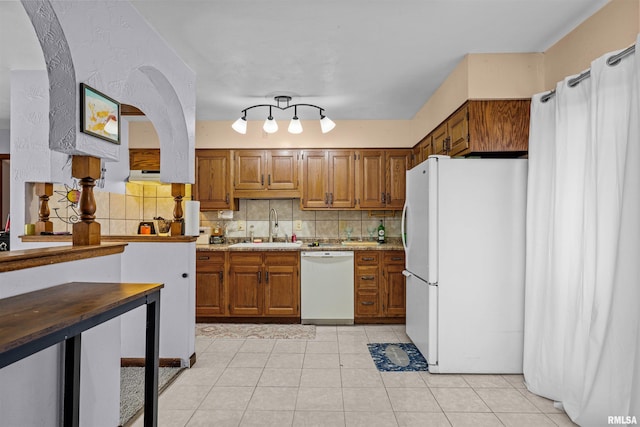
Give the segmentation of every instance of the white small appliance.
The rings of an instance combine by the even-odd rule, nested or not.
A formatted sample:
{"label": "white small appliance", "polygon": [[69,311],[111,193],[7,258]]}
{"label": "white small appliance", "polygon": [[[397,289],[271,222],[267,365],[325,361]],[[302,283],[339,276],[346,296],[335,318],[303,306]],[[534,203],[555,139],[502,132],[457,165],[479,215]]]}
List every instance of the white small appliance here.
{"label": "white small appliance", "polygon": [[527,159],[452,159],[445,156],[433,156],[407,172],[405,204],[402,215],[402,232],[406,261],[406,332],[425,357],[431,373],[522,373],[523,351],[525,230]]}
{"label": "white small appliance", "polygon": [[352,325],[354,321],[354,256],[353,251],[302,251],[301,256],[301,324],[329,324]]}

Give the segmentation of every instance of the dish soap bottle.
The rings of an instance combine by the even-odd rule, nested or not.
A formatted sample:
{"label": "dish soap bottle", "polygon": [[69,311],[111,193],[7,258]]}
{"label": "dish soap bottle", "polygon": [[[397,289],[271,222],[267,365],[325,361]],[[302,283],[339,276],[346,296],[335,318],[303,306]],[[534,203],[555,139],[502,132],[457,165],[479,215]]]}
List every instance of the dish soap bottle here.
{"label": "dish soap bottle", "polygon": [[385,228],[383,224],[383,220],[380,220],[380,225],[379,225],[377,230],[378,232],[378,243],[385,243]]}

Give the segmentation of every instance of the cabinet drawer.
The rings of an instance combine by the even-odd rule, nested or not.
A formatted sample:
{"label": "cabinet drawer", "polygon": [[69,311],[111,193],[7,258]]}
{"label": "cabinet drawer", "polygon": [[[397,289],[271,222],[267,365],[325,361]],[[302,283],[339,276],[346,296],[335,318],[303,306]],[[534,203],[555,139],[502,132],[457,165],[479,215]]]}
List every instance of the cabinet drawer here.
{"label": "cabinet drawer", "polygon": [[374,251],[360,251],[355,253],[355,265],[378,265],[379,261],[379,253]]}
{"label": "cabinet drawer", "polygon": [[270,265],[279,265],[296,266],[298,263],[299,252],[287,252],[275,251],[277,252],[265,253],[265,264]]}
{"label": "cabinet drawer", "polygon": [[379,282],[378,267],[376,266],[359,266],[356,268],[355,281],[356,289],[373,289],[377,290]]}
{"label": "cabinet drawer", "polygon": [[229,260],[232,265],[234,264],[249,265],[258,266],[258,267],[262,265],[262,252],[229,252]]}
{"label": "cabinet drawer", "polygon": [[373,317],[378,315],[380,311],[380,307],[379,296],[378,292],[372,292],[357,292],[355,302],[355,315],[364,317],[368,316]]}
{"label": "cabinet drawer", "polygon": [[214,264],[220,264],[220,263],[224,264],[225,260],[225,252],[201,251],[196,251],[196,270],[204,266]]}
{"label": "cabinet drawer", "polygon": [[393,264],[399,264],[404,265],[405,261],[405,255],[403,251],[388,251],[384,253],[384,265]]}

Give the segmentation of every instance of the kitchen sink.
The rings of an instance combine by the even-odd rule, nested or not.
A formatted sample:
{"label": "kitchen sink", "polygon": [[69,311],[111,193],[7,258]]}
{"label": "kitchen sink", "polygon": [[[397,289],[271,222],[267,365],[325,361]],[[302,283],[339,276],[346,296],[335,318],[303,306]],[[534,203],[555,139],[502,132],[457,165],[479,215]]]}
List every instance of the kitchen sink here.
{"label": "kitchen sink", "polygon": [[302,244],[301,240],[300,242],[270,242],[252,243],[246,242],[248,243],[238,243],[230,245],[229,248],[271,248],[275,249],[282,248],[290,248],[294,249],[296,248],[300,248]]}

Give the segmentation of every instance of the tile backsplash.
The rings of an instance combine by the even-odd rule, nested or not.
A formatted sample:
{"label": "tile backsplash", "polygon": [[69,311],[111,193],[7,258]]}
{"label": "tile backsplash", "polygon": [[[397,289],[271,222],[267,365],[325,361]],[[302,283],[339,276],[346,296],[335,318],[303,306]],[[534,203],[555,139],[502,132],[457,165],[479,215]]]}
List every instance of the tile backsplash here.
{"label": "tile backsplash", "polygon": [[[201,212],[200,217],[201,225],[214,227],[218,223],[227,229],[227,236],[235,238],[249,238],[252,229],[256,238],[268,239],[269,219],[269,213],[272,208],[276,210],[278,218],[278,238],[291,237],[293,231],[299,239],[345,239],[347,235],[346,231],[347,227],[352,227],[351,238],[355,240],[370,238],[368,230],[372,231],[373,238],[382,218],[388,237],[400,237],[400,212],[396,212],[394,217],[380,217],[370,216],[370,211],[353,211],[341,210],[319,211],[304,211],[300,209],[300,199],[247,200],[241,199],[239,205],[239,211],[233,211],[233,220],[226,220],[218,219],[218,211]],[[294,229],[298,221],[301,229]],[[244,230],[239,230],[240,224],[244,224]],[[387,215],[393,215],[388,210]]]}
{"label": "tile backsplash", "polygon": [[[375,232],[382,218],[388,237],[400,237],[400,212],[395,212],[395,216],[376,217],[369,211],[332,210],[328,211],[301,211],[299,199],[278,199],[264,200],[240,199],[238,211],[233,211],[233,219],[219,219],[219,211],[208,211],[200,213],[200,225],[213,227],[217,224],[226,228],[228,237],[237,238],[249,238],[252,229],[256,238],[268,238],[269,209],[275,209],[278,216],[278,238],[291,237],[293,231],[299,239],[343,239],[347,237],[346,228],[352,227],[351,238],[355,240],[368,239],[370,229],[375,239]],[[159,216],[168,219],[173,218],[174,199],[171,195],[171,186],[167,184],[158,185],[148,184],[126,183],[126,194],[120,194],[105,192],[95,189],[94,193],[96,201],[96,221],[100,223],[102,235],[136,234],[139,222],[151,220]],[[78,210],[71,207],[66,197],[68,187],[56,184],[49,205],[51,213],[50,219],[54,224],[54,231],[72,231],[72,226],[69,222],[69,217],[80,214]],[[26,220],[34,223],[38,217],[38,206],[36,196],[28,209],[32,216]],[[191,185],[187,185],[185,201],[191,199]],[[296,223],[300,223],[300,229],[295,229]],[[245,226],[243,230],[239,229],[241,225]],[[387,216],[394,213],[387,211]]]}

